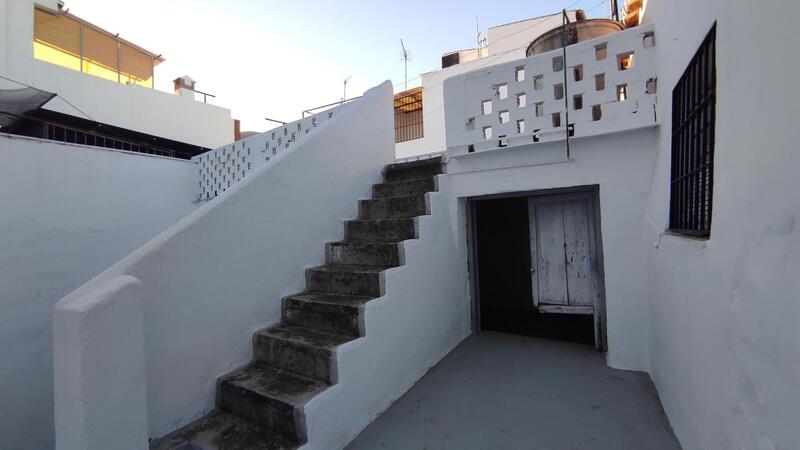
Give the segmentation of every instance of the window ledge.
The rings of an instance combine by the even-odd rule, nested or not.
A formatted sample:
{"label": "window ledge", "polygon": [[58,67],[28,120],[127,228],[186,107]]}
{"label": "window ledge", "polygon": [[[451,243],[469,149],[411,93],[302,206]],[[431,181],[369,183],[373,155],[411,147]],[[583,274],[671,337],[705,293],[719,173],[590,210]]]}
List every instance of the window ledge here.
{"label": "window ledge", "polygon": [[673,236],[690,240],[704,242],[708,242],[710,239],[710,232],[693,230],[670,229],[666,229],[664,234],[669,236]]}

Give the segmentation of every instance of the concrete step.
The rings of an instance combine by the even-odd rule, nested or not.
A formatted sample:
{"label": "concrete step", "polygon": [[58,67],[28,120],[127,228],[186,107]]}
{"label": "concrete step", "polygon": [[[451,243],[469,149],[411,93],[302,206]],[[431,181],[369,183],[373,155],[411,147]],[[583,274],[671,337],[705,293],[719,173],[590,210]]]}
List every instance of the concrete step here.
{"label": "concrete step", "polygon": [[414,219],[408,218],[395,218],[391,219],[351,220],[345,223],[345,241],[372,242],[399,242],[404,240],[416,238],[416,228]]}
{"label": "concrete step", "polygon": [[348,296],[328,294],[303,293],[284,298],[283,305],[283,319],[288,324],[355,337],[363,336],[362,306],[373,297],[357,296]]}
{"label": "concrete step", "polygon": [[260,362],[255,362],[220,378],[218,382],[217,399],[218,407],[222,410],[238,416],[285,438],[293,441],[304,442],[306,438],[302,408],[306,401],[329,386],[327,383],[284,371]]}
{"label": "concrete step", "polygon": [[403,196],[364,200],[359,201],[359,218],[364,219],[403,218],[409,218],[427,214],[428,212],[424,194],[422,195]]}
{"label": "concrete step", "polygon": [[382,266],[331,265],[306,269],[306,288],[308,292],[327,293],[346,295],[378,297],[382,295],[381,272],[388,267]]}
{"label": "concrete step", "polygon": [[432,176],[424,179],[416,179],[386,183],[382,183],[373,185],[372,189],[373,199],[383,198],[416,195],[420,195],[428,192],[435,191],[435,182]]}
{"label": "concrete step", "polygon": [[401,163],[387,165],[384,169],[384,177],[385,181],[390,182],[410,180],[431,178],[439,174],[443,173],[443,167],[441,162],[441,158],[432,158],[432,159]]}
{"label": "concrete step", "polygon": [[394,243],[346,242],[332,242],[326,244],[326,263],[338,265],[369,265],[393,267],[400,265],[400,248],[398,244]]}
{"label": "concrete step", "polygon": [[352,336],[342,335],[290,324],[283,324],[265,329],[256,333],[253,340],[254,352],[254,359],[281,370],[329,384],[336,383],[335,348],[356,338]]}
{"label": "concrete step", "polygon": [[219,410],[215,410],[200,419],[164,437],[153,440],[150,444],[150,450],[292,450],[298,448],[301,444],[298,440],[288,438],[253,423],[238,416]]}

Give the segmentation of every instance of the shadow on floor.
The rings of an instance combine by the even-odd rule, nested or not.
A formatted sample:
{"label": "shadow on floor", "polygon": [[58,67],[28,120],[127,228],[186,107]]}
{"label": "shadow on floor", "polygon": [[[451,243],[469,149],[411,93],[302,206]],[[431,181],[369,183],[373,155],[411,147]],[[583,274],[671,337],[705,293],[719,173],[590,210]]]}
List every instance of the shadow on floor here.
{"label": "shadow on floor", "polygon": [[401,398],[369,426],[348,446],[348,450],[376,449],[431,450],[499,450],[503,449],[564,450],[568,449],[591,450],[680,450],[649,376],[644,373],[615,370],[606,366],[603,355],[584,345],[494,332],[483,332],[469,337],[421,379]]}

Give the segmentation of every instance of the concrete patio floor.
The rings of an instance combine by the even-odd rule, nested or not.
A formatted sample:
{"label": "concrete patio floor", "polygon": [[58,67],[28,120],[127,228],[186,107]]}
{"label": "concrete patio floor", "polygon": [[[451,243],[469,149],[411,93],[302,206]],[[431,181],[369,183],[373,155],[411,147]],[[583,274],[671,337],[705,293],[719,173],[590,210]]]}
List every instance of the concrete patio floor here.
{"label": "concrete patio floor", "polygon": [[516,449],[547,450],[577,449],[584,450],[679,450],[680,446],[672,432],[652,382],[646,373],[614,370],[606,366],[603,355],[584,345],[492,332],[484,332],[470,336],[420,380],[411,389],[359,435],[346,449],[352,450],[373,449],[483,450]]}

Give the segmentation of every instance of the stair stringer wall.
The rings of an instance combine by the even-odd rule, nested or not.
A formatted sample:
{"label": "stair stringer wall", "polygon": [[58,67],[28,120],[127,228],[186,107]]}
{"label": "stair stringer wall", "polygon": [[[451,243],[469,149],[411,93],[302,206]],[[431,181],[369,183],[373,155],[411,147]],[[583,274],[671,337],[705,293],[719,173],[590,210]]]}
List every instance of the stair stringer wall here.
{"label": "stair stringer wall", "polygon": [[[281,298],[304,289],[303,268],[324,262],[324,242],[341,239],[343,219],[356,215],[357,199],[368,196],[371,183],[379,182],[380,168],[394,160],[394,149],[391,83],[386,82],[366,92],[362,98],[344,106],[342,111],[312,134],[299,139],[291,151],[278,155],[275,164],[258,168],[221,195],[212,200],[58,302],[54,322],[56,398],[56,442],[69,442],[73,436],[93,435],[129,436],[130,424],[143,421],[138,412],[117,407],[128,397],[138,399],[138,387],[146,385],[147,434],[138,439],[115,442],[116,448],[145,448],[148,437],[160,437],[208,413],[214,406],[217,378],[251,359],[253,332],[281,321]],[[80,333],[63,335],[62,316],[69,313],[79,316],[75,323],[93,325],[106,304],[129,301],[119,294],[107,299],[95,295],[124,275],[141,281],[136,298],[142,305],[144,368],[131,365],[129,355],[110,350],[102,354],[84,343]],[[115,391],[118,398],[76,398],[70,394],[80,387],[93,392]],[[124,380],[116,376],[98,376],[103,386],[88,386],[81,380],[102,373],[125,373]],[[80,358],[59,358],[59,354],[72,355],[72,350],[96,364],[77,366]],[[120,314],[107,321],[129,324],[133,318]],[[92,426],[92,420],[114,423],[116,428]],[[101,343],[106,340],[101,332],[88,338]],[[113,326],[103,332],[115,334]]]}
{"label": "stair stringer wall", "polygon": [[405,264],[385,271],[385,290],[383,296],[367,303],[364,310],[366,336],[337,348],[338,383],[305,404],[308,442],[302,449],[331,449],[343,447],[466,337],[471,333],[471,317],[468,282],[466,243],[460,242],[458,230],[467,225],[457,211],[458,201],[450,196],[447,175],[438,175],[438,192],[426,193],[431,214],[418,217],[418,239],[403,241]]}

